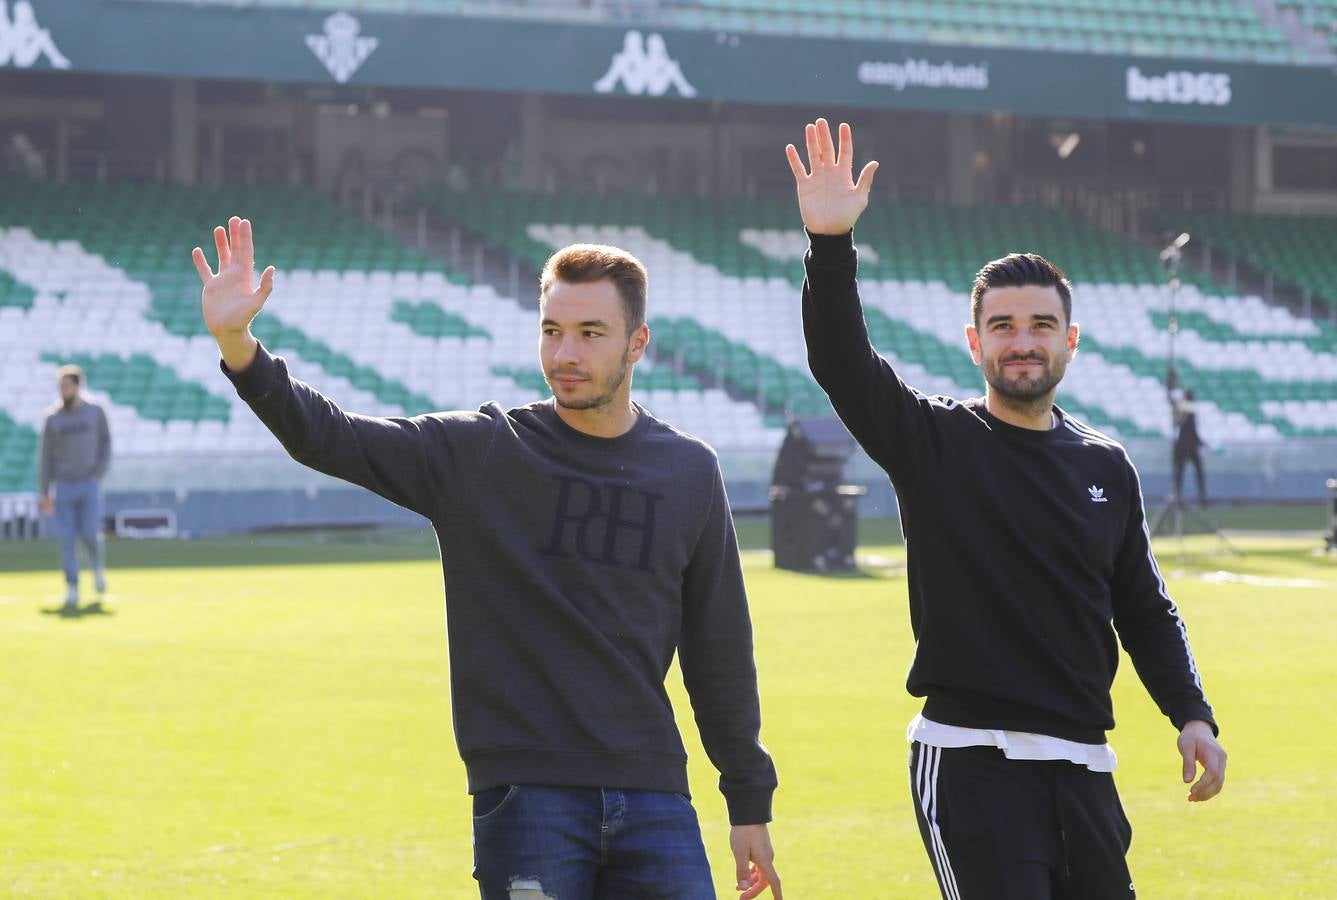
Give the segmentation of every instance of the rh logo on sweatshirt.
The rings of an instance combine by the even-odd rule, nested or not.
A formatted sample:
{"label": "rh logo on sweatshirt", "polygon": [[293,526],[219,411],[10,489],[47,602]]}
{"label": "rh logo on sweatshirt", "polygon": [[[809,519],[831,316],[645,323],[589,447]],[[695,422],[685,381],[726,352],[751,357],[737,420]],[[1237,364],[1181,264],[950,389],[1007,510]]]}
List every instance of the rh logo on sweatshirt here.
{"label": "rh logo on sweatshirt", "polygon": [[1099,503],[1107,502],[1107,498],[1104,497],[1104,489],[1093,484],[1088,489],[1092,502]]}
{"label": "rh logo on sweatshirt", "polygon": [[543,551],[547,556],[568,557],[574,552],[586,561],[619,567],[629,566],[640,571],[651,571],[650,562],[655,532],[655,505],[663,496],[612,482],[597,482],[577,477],[555,476],[559,486],[556,511],[549,544]]}

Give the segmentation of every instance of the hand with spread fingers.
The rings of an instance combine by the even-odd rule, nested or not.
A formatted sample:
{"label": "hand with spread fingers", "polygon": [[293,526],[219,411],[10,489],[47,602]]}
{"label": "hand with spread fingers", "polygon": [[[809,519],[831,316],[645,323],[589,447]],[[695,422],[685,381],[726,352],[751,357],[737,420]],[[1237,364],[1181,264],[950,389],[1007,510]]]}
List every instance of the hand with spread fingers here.
{"label": "hand with spread fingers", "polygon": [[805,128],[808,163],[806,168],[799,152],[793,144],[786,145],[786,154],[795,177],[800,211],[805,228],[812,234],[843,234],[850,231],[868,204],[869,195],[878,163],[873,161],[864,166],[856,183],[852,176],[854,150],[851,127],[843,122],[839,127],[839,151],[835,146],[827,119],[820,118]]}
{"label": "hand with spread fingers", "polygon": [[[1196,720],[1185,724],[1177,743],[1183,762],[1183,780],[1185,784],[1193,783],[1187,798],[1191,802],[1202,802],[1213,799],[1224,787],[1227,752],[1217,740],[1208,722]],[[1198,764],[1202,765],[1202,776],[1193,784]]]}
{"label": "hand with spread fingers", "polygon": [[225,363],[234,372],[244,370],[255,357],[257,342],[249,331],[251,323],[262,308],[273,288],[275,269],[271,265],[263,271],[257,287],[255,283],[252,227],[249,220],[233,216],[226,227],[215,227],[214,236],[218,260],[218,272],[211,271],[203,249],[194,247],[192,258],[203,283],[202,310],[206,326],[217,341]]}

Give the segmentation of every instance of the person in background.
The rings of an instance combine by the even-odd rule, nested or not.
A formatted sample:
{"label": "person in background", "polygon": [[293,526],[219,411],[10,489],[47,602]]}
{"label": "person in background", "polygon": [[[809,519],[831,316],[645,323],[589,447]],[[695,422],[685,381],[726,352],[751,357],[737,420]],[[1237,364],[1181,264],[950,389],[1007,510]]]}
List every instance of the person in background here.
{"label": "person in background", "polygon": [[39,493],[43,514],[54,519],[61,550],[62,565],[67,587],[64,604],[66,610],[77,610],[80,600],[77,543],[83,542],[93,574],[96,593],[101,597],[107,590],[104,548],[101,527],[102,503],[99,483],[110,465],[111,443],[108,422],[104,410],[84,393],[85,377],[79,366],[67,365],[58,370],[60,401],[47,410],[43,423],[39,462]]}
{"label": "person in background", "polygon": [[1198,431],[1194,390],[1186,389],[1181,398],[1172,397],[1175,427],[1175,436],[1173,448],[1173,470],[1174,498],[1183,503],[1182,485],[1186,462],[1192,464],[1196,474],[1199,506],[1206,507],[1208,503],[1202,457],[1202,450],[1205,444]]}

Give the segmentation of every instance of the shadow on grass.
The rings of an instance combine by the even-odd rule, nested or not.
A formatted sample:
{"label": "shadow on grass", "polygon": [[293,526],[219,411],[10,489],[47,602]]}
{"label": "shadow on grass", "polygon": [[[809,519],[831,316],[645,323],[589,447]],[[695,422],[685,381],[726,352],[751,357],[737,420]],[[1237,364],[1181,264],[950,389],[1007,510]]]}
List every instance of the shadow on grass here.
{"label": "shadow on grass", "polygon": [[96,601],[91,603],[82,605],[62,605],[54,607],[45,607],[40,610],[41,614],[66,619],[74,619],[97,616],[115,616],[115,611],[104,606],[101,602]]}

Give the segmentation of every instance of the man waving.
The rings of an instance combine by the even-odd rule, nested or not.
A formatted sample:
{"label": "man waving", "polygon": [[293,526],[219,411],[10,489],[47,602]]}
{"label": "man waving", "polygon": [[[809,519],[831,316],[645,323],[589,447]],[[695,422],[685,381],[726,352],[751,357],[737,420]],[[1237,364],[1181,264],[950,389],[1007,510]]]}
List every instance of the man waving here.
{"label": "man waving", "polygon": [[200,247],[194,250],[206,326],[218,342],[224,373],[292,457],[305,465],[365,487],[431,520],[442,550],[455,729],[474,807],[474,871],[483,899],[715,898],[696,815],[689,799],[685,752],[663,683],[676,651],[706,752],[721,773],[742,899],[781,891],[767,829],[777,775],[759,738],[760,714],[750,621],[733,525],[716,455],[708,446],[666,425],[630,399],[632,371],[647,346],[645,269],[633,256],[615,248],[580,244],[554,253],[542,274],[537,332],[540,362],[554,397],[512,410],[488,402],[478,410],[396,418],[355,416],[287,373],[286,364],[259,345],[249,328],[274,286],[271,266],[255,286],[251,222],[236,218],[214,232],[220,270],[212,272]]}
{"label": "man waving", "polygon": [[1135,896],[1125,857],[1132,836],[1113,783],[1115,757],[1104,736],[1114,724],[1110,694],[1121,640],[1151,695],[1176,728],[1186,784],[1200,762],[1204,770],[1187,799],[1206,801],[1222,790],[1226,760],[1179,614],[1152,557],[1137,473],[1123,447],[1055,406],[1055,391],[1077,350],[1079,331],[1071,316],[1071,286],[1058,267],[1036,254],[1014,254],[985,264],[974,281],[966,343],[986,382],[985,397],[962,401],[924,394],[905,384],[869,342],[857,287],[852,228],[867,205],[877,163],[869,162],[854,180],[852,133],[841,124],[839,152],[825,119],[806,126],[807,167],[793,144],[786,147],[810,244],[802,302],[810,369],[848,429],[895,484],[908,557],[910,620],[917,644],[906,687],[926,703],[909,727],[911,789],[919,828],[945,899],[1094,900]]}

